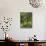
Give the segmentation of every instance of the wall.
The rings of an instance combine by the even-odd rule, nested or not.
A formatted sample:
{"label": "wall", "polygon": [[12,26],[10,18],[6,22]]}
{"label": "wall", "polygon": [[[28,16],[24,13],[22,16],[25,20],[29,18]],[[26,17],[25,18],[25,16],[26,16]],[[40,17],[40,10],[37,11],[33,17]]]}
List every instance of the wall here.
{"label": "wall", "polygon": [[[12,17],[13,19],[12,25],[10,31],[7,32],[10,33],[10,35],[13,35],[11,37],[14,37],[14,40],[16,38],[17,40],[28,40],[29,39],[29,37],[32,37],[35,34],[37,35],[37,37],[39,40],[44,40],[45,39],[45,35],[46,33],[45,33],[45,28],[44,27],[45,27],[45,22],[46,20],[45,20],[45,16],[46,14],[45,13],[46,12],[46,8],[43,7],[37,8],[36,9],[31,6],[29,3],[29,1],[28,0],[0,0],[0,17],[6,16],[6,17]],[[33,15],[32,15],[32,21],[33,21],[32,26],[34,26],[31,28],[30,29],[28,28],[28,29],[22,29],[20,28],[20,12],[22,11],[22,12],[32,12]],[[2,35],[2,33],[5,34],[2,31],[0,31],[0,35]],[[0,39],[4,39],[4,37],[0,36]],[[44,33],[45,33],[45,34]]]}

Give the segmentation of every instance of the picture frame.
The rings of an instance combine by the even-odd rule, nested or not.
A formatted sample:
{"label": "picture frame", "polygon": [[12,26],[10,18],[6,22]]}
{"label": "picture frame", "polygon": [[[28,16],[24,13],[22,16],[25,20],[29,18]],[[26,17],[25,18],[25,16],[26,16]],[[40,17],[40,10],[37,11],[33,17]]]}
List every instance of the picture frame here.
{"label": "picture frame", "polygon": [[20,28],[32,28],[32,12],[20,12]]}

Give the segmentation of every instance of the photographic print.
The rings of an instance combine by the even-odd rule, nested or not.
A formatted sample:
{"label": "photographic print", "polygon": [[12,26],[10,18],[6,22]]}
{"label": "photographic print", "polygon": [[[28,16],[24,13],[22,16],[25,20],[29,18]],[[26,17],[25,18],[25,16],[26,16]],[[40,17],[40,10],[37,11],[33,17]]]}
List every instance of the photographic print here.
{"label": "photographic print", "polygon": [[20,12],[20,27],[23,28],[32,28],[32,12]]}

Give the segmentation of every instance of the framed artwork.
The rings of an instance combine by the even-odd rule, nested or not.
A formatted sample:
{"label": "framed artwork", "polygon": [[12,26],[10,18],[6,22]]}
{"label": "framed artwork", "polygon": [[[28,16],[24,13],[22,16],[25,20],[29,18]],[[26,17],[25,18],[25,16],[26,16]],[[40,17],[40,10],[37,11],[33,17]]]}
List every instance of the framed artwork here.
{"label": "framed artwork", "polygon": [[32,28],[32,12],[20,12],[20,27],[23,28]]}

